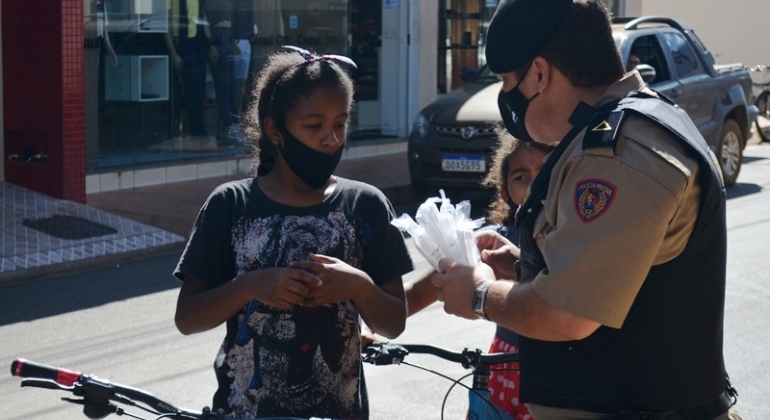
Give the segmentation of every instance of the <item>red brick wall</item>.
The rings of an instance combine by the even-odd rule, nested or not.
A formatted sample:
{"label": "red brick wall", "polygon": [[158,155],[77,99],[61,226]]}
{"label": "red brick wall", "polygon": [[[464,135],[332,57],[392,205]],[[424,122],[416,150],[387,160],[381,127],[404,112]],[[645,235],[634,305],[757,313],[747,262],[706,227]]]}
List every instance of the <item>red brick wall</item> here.
{"label": "red brick wall", "polygon": [[[14,0],[0,2],[2,9],[3,70],[5,150],[5,180],[55,197],[85,203],[85,103],[83,29],[83,0]],[[25,147],[32,147],[36,153],[44,152],[48,158],[29,162],[7,160],[10,154],[23,155]]]}

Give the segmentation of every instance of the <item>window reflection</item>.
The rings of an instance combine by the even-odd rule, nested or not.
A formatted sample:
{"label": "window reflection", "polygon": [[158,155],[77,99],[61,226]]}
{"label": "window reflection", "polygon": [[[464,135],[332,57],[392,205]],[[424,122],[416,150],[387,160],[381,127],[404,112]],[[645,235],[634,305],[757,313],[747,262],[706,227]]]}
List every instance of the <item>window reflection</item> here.
{"label": "window reflection", "polygon": [[95,170],[173,162],[181,160],[248,155],[251,147],[243,137],[239,122],[250,100],[255,76],[265,63],[267,55],[287,43],[320,52],[351,56],[358,64],[356,100],[377,100],[379,85],[379,53],[381,30],[381,0],[322,1],[288,0],[84,0],[87,151],[88,170]]}

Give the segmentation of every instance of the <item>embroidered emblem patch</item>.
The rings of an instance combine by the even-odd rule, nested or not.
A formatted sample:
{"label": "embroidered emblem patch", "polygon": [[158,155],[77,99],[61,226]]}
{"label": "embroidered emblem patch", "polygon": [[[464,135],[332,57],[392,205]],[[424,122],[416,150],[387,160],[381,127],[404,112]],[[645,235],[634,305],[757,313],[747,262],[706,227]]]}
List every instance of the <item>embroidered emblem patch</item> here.
{"label": "embroidered emblem patch", "polygon": [[579,217],[586,223],[591,222],[609,210],[617,191],[617,187],[606,181],[598,179],[586,179],[576,183],[574,197],[574,203],[575,209]]}

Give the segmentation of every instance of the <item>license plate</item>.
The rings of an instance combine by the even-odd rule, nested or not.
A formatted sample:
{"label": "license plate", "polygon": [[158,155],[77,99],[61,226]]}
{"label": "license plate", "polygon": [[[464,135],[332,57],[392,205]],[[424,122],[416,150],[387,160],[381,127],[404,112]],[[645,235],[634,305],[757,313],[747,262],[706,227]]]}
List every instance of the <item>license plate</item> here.
{"label": "license plate", "polygon": [[485,159],[481,156],[451,155],[445,155],[442,159],[442,170],[449,172],[486,172],[486,164]]}

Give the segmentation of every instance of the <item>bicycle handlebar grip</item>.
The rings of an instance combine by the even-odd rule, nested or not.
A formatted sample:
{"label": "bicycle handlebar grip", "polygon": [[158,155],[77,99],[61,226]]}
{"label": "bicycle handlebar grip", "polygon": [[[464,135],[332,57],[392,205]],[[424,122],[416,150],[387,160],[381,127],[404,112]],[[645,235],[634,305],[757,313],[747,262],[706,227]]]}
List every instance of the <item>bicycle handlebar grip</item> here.
{"label": "bicycle handlebar grip", "polygon": [[81,378],[82,374],[79,372],[54,367],[26,360],[18,357],[11,365],[11,372],[12,376],[46,379],[53,380],[61,385],[71,386]]}

